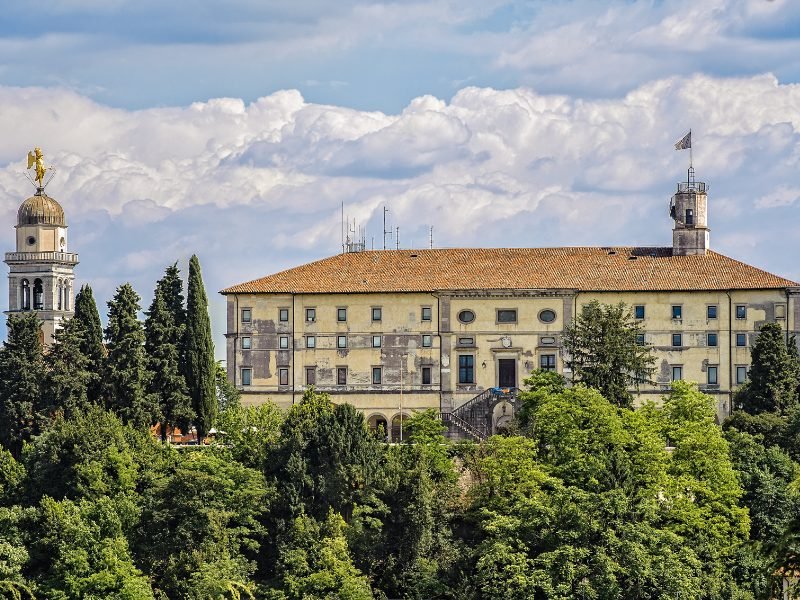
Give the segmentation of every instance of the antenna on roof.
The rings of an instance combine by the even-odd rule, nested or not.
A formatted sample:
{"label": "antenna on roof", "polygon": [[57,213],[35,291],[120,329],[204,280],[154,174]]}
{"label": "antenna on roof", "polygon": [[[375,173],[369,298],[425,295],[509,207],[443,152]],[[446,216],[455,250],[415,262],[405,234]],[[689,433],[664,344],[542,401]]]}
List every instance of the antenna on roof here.
{"label": "antenna on roof", "polygon": [[344,207],[344,203],[342,200],[341,205],[341,216],[340,229],[341,241],[342,253],[346,252],[345,251],[345,228]]}
{"label": "antenna on roof", "polygon": [[396,243],[396,248],[398,251],[400,247],[399,232],[399,226],[397,226],[396,229],[395,241]]}
{"label": "antenna on roof", "polygon": [[434,242],[433,241],[433,227],[431,224],[430,228],[430,232],[429,241],[430,249],[433,249]]}
{"label": "antenna on roof", "polygon": [[344,246],[347,253],[362,252],[366,250],[366,236],[365,227],[357,225],[355,217],[353,220],[352,227],[348,224],[348,231]]}
{"label": "antenna on roof", "polygon": [[389,214],[389,210],[384,204],[383,211],[383,249],[386,250],[387,248],[386,242],[387,234],[391,239],[392,233],[392,229],[387,230],[386,225],[386,216],[388,212]]}

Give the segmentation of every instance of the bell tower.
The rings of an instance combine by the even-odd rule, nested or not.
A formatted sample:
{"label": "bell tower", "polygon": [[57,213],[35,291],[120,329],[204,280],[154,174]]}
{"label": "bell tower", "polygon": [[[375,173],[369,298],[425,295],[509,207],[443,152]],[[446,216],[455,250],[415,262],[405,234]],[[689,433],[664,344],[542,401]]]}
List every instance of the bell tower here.
{"label": "bell tower", "polygon": [[695,180],[694,169],[690,165],[686,181],[678,183],[677,190],[670,203],[670,216],[674,220],[673,235],[673,255],[685,256],[690,255],[705,255],[709,248],[710,231],[708,227],[707,196],[707,184]]}
{"label": "bell tower", "polygon": [[[16,229],[16,251],[5,253],[5,262],[9,267],[9,303],[6,315],[35,312],[42,322],[43,341],[46,346],[52,344],[54,332],[59,328],[62,321],[74,315],[74,268],[78,263],[78,255],[67,251],[67,227],[63,209],[58,202],[46,194],[42,177],[36,177],[37,186],[35,194],[24,201],[18,209]],[[41,160],[41,151],[37,150],[37,157]],[[42,166],[41,176],[46,171]]]}

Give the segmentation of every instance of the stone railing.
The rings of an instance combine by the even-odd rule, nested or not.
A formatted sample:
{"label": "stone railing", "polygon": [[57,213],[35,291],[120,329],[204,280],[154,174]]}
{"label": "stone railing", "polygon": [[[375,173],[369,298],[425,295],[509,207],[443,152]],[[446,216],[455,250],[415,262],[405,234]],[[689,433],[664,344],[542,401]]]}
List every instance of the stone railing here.
{"label": "stone railing", "polygon": [[25,262],[48,261],[72,264],[78,264],[78,256],[76,253],[56,252],[7,252],[5,255],[5,262]]}

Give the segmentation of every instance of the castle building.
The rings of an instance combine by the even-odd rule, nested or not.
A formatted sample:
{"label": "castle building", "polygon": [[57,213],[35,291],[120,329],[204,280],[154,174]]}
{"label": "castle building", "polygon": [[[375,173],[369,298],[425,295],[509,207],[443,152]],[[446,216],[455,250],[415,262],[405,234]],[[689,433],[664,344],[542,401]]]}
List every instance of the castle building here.
{"label": "castle building", "polygon": [[747,379],[751,347],[761,324],[778,321],[789,335],[800,332],[800,285],[710,250],[706,185],[690,178],[676,190],[669,208],[674,222],[672,247],[596,247],[391,250],[344,253],[227,288],[227,375],[243,393],[243,403],[254,404],[270,400],[284,407],[298,401],[308,385],[331,394],[335,401],[349,402],[364,412],[371,426],[382,427],[395,439],[402,436],[402,422],[416,410],[434,408],[464,433],[480,438],[501,428],[513,415],[515,389],[532,370],[543,369],[565,373],[562,340],[564,329],[581,307],[594,299],[606,304],[626,303],[646,331],[638,343],[651,345],[657,360],[653,384],[639,389],[638,400],[661,397],[676,379],[692,380],[716,399],[719,417],[730,414],[732,395]]}
{"label": "castle building", "polygon": [[67,228],[64,211],[58,202],[45,193],[41,185],[34,195],[24,201],[18,209],[16,232],[16,251],[5,253],[5,262],[9,267],[9,301],[6,315],[35,312],[42,322],[43,341],[46,346],[52,343],[54,334],[63,320],[73,315],[74,289],[74,269],[78,262],[78,254],[67,252]]}

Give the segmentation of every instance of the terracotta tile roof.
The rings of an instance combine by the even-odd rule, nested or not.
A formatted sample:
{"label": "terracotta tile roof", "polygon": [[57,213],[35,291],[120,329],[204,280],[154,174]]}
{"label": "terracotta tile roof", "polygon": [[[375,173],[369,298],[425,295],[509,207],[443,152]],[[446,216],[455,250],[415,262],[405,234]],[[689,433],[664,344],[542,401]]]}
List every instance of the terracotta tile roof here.
{"label": "terracotta tile roof", "polygon": [[370,292],[428,292],[438,290],[491,289],[575,289],[589,291],[656,291],[795,288],[798,284],[714,252],[698,256],[673,256],[670,247],[562,247],[558,248],[486,248],[370,251],[340,254],[225,289],[220,293],[347,293]]}

